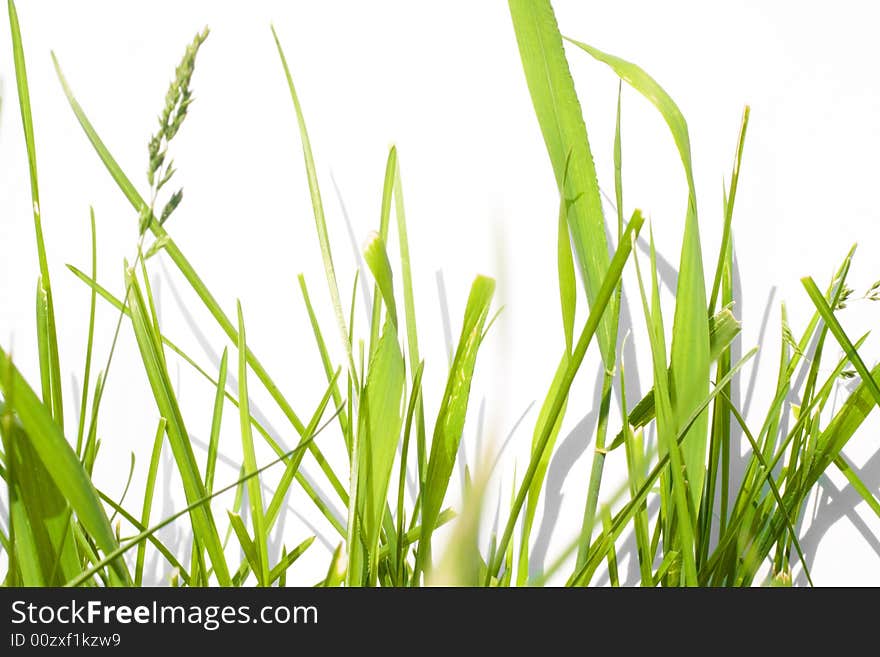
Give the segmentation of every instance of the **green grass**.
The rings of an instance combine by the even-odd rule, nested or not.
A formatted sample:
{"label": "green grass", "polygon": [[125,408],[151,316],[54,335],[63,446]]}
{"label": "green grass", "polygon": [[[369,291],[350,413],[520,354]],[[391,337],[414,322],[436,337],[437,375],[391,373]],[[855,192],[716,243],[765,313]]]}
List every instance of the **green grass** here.
{"label": "green grass", "polygon": [[[825,473],[836,468],[879,517],[877,482],[863,482],[842,451],[880,400],[879,367],[870,370],[859,351],[867,336],[852,339],[837,315],[854,293],[847,284],[852,251],[823,290],[808,276],[802,283],[816,313],[795,333],[783,308],[776,386],[760,426],[750,426],[732,398],[731,387],[760,344],[735,361],[732,348],[740,333],[733,282],[736,197],[749,117],[746,107],[724,196],[719,251],[709,253],[702,241],[687,122],[672,97],[641,67],[561,34],[549,1],[509,0],[513,34],[559,195],[558,213],[545,224],[556,233],[559,315],[562,325],[556,368],[532,428],[530,456],[513,474],[509,503],[485,550],[478,540],[493,479],[482,463],[467,471],[464,501],[456,510],[447,506],[483,343],[492,339],[494,279],[477,275],[460,316],[460,331],[451,364],[422,355],[412,275],[420,260],[409,248],[400,153],[392,146],[386,162],[378,225],[365,244],[366,270],[347,281],[338,276],[306,119],[278,33],[267,29],[279,55],[278,84],[287,84],[301,144],[314,219],[335,325],[329,333],[320,323],[304,273],[297,280],[323,373],[319,403],[310,408],[288,397],[268,372],[284,364],[259,360],[248,343],[242,302],[231,315],[172,237],[174,212],[184,199],[182,187],[172,192],[174,137],[184,124],[198,81],[196,59],[208,29],[194,36],[176,69],[147,152],[147,199],[140,195],[92,124],[53,54],[61,90],[100,162],[131,205],[139,236],[116,281],[124,291],[115,296],[97,274],[97,233],[94,212],[90,213],[91,271],[67,268],[89,290],[88,337],[81,356],[83,384],[78,424],[64,424],[56,319],[40,211],[35,136],[16,4],[8,0],[11,41],[31,192],[39,271],[36,299],[39,382],[24,379],[8,351],[0,348],[0,470],[10,500],[1,535],[7,585],[142,586],[149,558],[175,583],[188,586],[283,586],[316,537],[273,550],[293,484],[300,488],[337,546],[321,570],[300,575],[319,586],[541,585],[553,580],[588,586],[605,570],[612,585],[620,585],[619,549],[631,534],[641,586],[710,586],[790,585],[796,566],[813,582],[796,533],[808,500]],[[665,122],[685,175],[687,204],[673,305],[661,299],[653,231],[638,210],[626,219],[620,92],[613,149],[615,218],[606,220],[587,129],[568,64],[571,55],[591,57],[650,102]],[[583,518],[569,542],[540,573],[530,569],[531,534],[570,394],[592,348],[603,367],[588,476],[582,484]],[[159,414],[147,464],[131,463],[143,473],[144,488],[112,497],[93,475],[100,452],[99,412],[119,335],[133,336],[151,396],[142,402]],[[189,287],[227,339],[218,367],[202,365],[163,331],[149,281],[156,253],[172,264],[176,282]],[[636,299],[650,359],[651,390],[639,400],[627,388],[620,319],[625,270],[636,277],[628,298]],[[210,417],[201,417],[182,404],[168,367],[171,360],[204,379],[214,392]],[[241,455],[236,478],[219,481],[220,427],[231,412],[236,416]],[[297,442],[286,450],[252,410],[251,388],[264,390]],[[184,493],[185,507],[164,518],[153,507],[158,479],[171,474]],[[353,299],[358,275],[373,279],[370,323],[356,327]],[[113,343],[105,355],[94,347],[99,303],[113,311]],[[447,373],[442,395],[426,405],[423,372],[437,363]],[[163,543],[159,530],[175,522],[190,535],[186,550]],[[602,478],[612,458],[626,466],[626,481],[613,491]],[[209,427],[206,458],[197,459],[190,436],[192,426]],[[831,403],[838,382],[857,376],[860,382],[842,402]],[[314,484],[300,469],[307,453],[320,467]],[[324,456],[331,439],[344,448],[341,466]],[[453,523],[447,548],[435,548],[435,532]],[[633,244],[640,233],[649,243],[649,257],[639,257]],[[745,465],[740,477],[731,468],[744,449]],[[586,307],[584,325],[576,326],[578,303]],[[341,364],[331,357],[337,342],[345,356]],[[864,297],[877,300],[879,282]],[[166,445],[173,460],[160,459]]]}

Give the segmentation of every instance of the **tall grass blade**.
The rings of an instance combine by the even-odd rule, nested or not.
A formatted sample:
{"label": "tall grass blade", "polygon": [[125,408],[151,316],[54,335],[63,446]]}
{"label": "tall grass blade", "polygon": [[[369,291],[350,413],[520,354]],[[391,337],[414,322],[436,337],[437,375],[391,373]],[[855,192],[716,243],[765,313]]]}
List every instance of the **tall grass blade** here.
{"label": "tall grass blade", "polygon": [[[239,413],[243,456],[244,475],[248,475],[257,471],[257,465],[250,419],[249,395],[247,381],[247,369],[245,328],[241,305],[237,302],[238,328],[238,354]],[[268,537],[265,526],[260,477],[253,477],[248,480],[247,489],[253,527],[257,559],[254,565],[254,572],[260,585],[265,586],[269,584],[269,568],[267,546]]]}
{"label": "tall grass blade", "polygon": [[[597,178],[581,107],[569,69],[553,9],[549,0],[509,0],[509,6],[526,80],[559,188],[568,204],[568,222],[591,309],[596,302],[599,290],[608,269],[610,258],[605,233],[605,224]],[[614,357],[613,319],[610,314],[602,320],[597,332],[600,350],[607,367],[611,368]]]}
{"label": "tall grass blade", "polygon": [[9,0],[8,5],[13,55],[20,111],[28,160],[33,215],[40,273],[40,281],[38,293],[38,328],[41,377],[44,383],[43,398],[52,412],[54,418],[63,429],[63,412],[61,375],[57,339],[57,330],[48,264],[42,227],[34,132],[25,59],[16,7],[13,0]]}
{"label": "tall grass blade", "polygon": [[[206,495],[202,477],[199,473],[189,437],[161,352],[161,342],[157,335],[134,272],[126,268],[126,285],[133,329],[144,366],[159,412],[166,419],[169,440],[187,500],[192,504]],[[219,582],[223,586],[228,586],[231,582],[214,518],[209,505],[195,507],[191,519],[194,535],[207,551]]]}
{"label": "tall grass blade", "polygon": [[336,317],[341,338],[347,354],[351,371],[355,373],[352,344],[348,336],[331,250],[314,160],[302,110],[285,56],[274,26],[271,30],[283,68],[297,117],[309,187],[318,237],[330,294]]}

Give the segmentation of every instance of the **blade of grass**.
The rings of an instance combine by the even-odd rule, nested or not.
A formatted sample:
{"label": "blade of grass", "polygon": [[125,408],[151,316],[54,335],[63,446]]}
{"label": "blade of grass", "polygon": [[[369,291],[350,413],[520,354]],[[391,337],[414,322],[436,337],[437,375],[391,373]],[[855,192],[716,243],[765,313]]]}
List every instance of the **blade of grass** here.
{"label": "blade of grass", "polygon": [[13,541],[14,554],[9,552],[10,572],[15,568],[22,586],[58,586],[81,570],[70,520],[71,513],[67,502],[33,447],[30,438],[11,415],[11,411],[8,406],[0,419],[0,431],[7,467],[8,498],[9,512],[7,520]]}
{"label": "blade of grass", "polygon": [[[80,522],[100,549],[107,555],[116,551],[117,543],[106,514],[97,497],[94,487],[80,462],[48,408],[39,399],[12,363],[5,351],[0,348],[0,385],[5,399],[20,420],[32,446],[61,493],[70,505]],[[131,579],[127,568],[122,560],[108,559],[104,565],[110,564],[115,582],[130,583]]]}
{"label": "blade of grass", "polygon": [[[563,190],[563,197],[571,204],[568,209],[568,221],[581,270],[590,307],[597,304],[599,290],[608,269],[610,258],[605,233],[605,224],[597,178],[580,103],[576,93],[553,10],[549,0],[509,0],[509,6],[527,84],[555,175],[558,189]],[[612,335],[613,319],[610,314],[602,319],[597,331],[599,345],[606,367],[612,368],[615,345]]]}
{"label": "blade of grass", "polygon": [[41,333],[40,346],[40,363],[41,377],[47,383],[44,387],[44,400],[51,410],[54,418],[63,429],[63,412],[61,375],[57,339],[57,330],[48,264],[42,227],[34,132],[25,59],[18,17],[14,0],[8,0],[8,8],[14,64],[20,111],[28,160],[33,215],[40,274],[40,293],[42,304],[38,313],[42,315],[38,325],[38,333]]}
{"label": "blade of grass", "polygon": [[285,554],[281,560],[273,567],[269,577],[269,585],[273,584],[284,576],[287,570],[292,566],[294,562],[298,560],[312,544],[315,539],[314,535],[306,539],[298,545],[290,552]]}
{"label": "blade of grass", "polygon": [[[247,382],[246,338],[244,321],[240,301],[237,305],[239,345],[238,346],[239,357],[238,362],[239,410],[244,472],[249,475],[257,470],[257,465],[250,420],[249,398]],[[254,564],[254,571],[260,586],[269,586],[269,569],[267,545],[268,535],[265,529],[264,512],[262,500],[260,477],[254,477],[248,480],[247,488],[256,549],[256,560]]]}
{"label": "blade of grass", "polygon": [[[89,383],[90,383],[91,365],[94,337],[95,318],[97,294],[93,288],[90,292],[90,303],[88,333],[81,396],[81,401],[76,446],[76,453],[82,457],[82,446],[85,428],[85,419],[87,410]],[[91,273],[93,279],[97,279],[97,239],[94,209],[90,206],[91,262]]]}
{"label": "blade of grass", "polygon": [[586,354],[587,349],[598,328],[601,318],[616,288],[626,262],[632,251],[633,241],[644,223],[641,212],[637,210],[633,215],[603,281],[574,350],[562,381],[548,416],[548,420],[536,445],[532,452],[531,458],[503,533],[498,545],[498,556],[489,568],[489,575],[493,577],[497,575],[523,505],[556,421],[560,414],[575,376]]}
{"label": "blade of grass", "polygon": [[349,338],[342,307],[331,250],[314,160],[302,110],[282,47],[273,25],[271,30],[283,68],[297,117],[309,187],[318,237],[330,294],[342,341],[345,347],[351,371],[355,372],[352,344]]}
{"label": "blade of grass", "polygon": [[737,190],[743,150],[750,113],[750,107],[746,105],[743,112],[740,131],[729,188],[729,192],[725,204],[725,208],[722,238],[709,304],[709,315],[713,314],[720,290],[724,268],[724,263],[727,258],[727,254],[730,247],[732,216]]}
{"label": "blade of grass", "polygon": [[464,426],[470,391],[471,382],[482,337],[482,330],[487,318],[495,287],[495,280],[479,275],[472,285],[465,311],[462,329],[437,418],[428,462],[421,509],[422,526],[413,578],[417,583],[419,575],[429,566],[431,537],[439,515],[453,469]]}
{"label": "blade of grass", "polygon": [[206,461],[205,476],[205,488],[208,493],[212,492],[217,460],[219,441],[228,368],[228,350],[224,348],[220,363],[215,395]]}
{"label": "blade of grass", "polygon": [[[68,265],[68,269],[87,285],[95,289],[99,295],[127,317],[131,316],[128,306],[124,306],[112,293],[75,267]],[[296,479],[303,489],[334,528],[343,533],[340,524],[324,501],[317,494],[311,484],[297,471]],[[163,344],[173,351],[216,389],[219,383],[200,366],[185,352],[165,336],[160,334],[159,338]],[[282,455],[284,450],[266,429],[251,415],[251,423],[265,441],[277,455]],[[340,485],[334,473],[331,483],[334,489],[338,493],[343,504],[347,506],[348,502],[348,495],[343,489],[340,493]],[[230,392],[224,392],[225,398],[238,408],[239,402]],[[312,445],[310,440],[308,449],[316,456],[319,452],[317,446]],[[322,468],[330,468],[325,459],[317,459]],[[300,435],[307,435],[305,428]],[[96,399],[100,399],[100,395],[96,395]],[[93,415],[97,411],[93,407]]]}
{"label": "blade of grass", "polygon": [[811,277],[801,279],[803,285],[819,313],[862,379],[864,384],[876,403],[880,405],[880,388],[844,331],[824,297]]}
{"label": "blade of grass", "polygon": [[[292,457],[305,449],[306,444],[300,444],[299,446],[268,463],[249,475],[244,475],[234,482],[192,503],[153,526],[141,532],[127,541],[90,568],[82,573],[75,579],[67,583],[66,586],[76,587],[87,581],[103,568],[123,555],[132,548],[181,517],[190,514],[195,510],[208,503],[214,498],[231,490],[239,488],[251,478],[258,476],[270,468]],[[335,413],[328,421],[304,440],[313,440],[315,435],[319,434],[330,423],[335,419]]]}
{"label": "blade of grass", "polygon": [[[126,285],[132,324],[143,363],[159,412],[168,421],[167,430],[170,443],[187,499],[191,503],[205,497],[203,478],[199,473],[188,434],[163,358],[159,353],[162,349],[134,272],[126,266]],[[191,518],[194,535],[208,552],[220,585],[227,586],[231,583],[214,518],[209,506],[197,506]]]}
{"label": "blade of grass", "polygon": [[[693,178],[689,135],[687,125],[677,105],[655,80],[639,67],[620,58],[607,54],[579,41],[565,39],[612,68],[617,75],[638,91],[654,105],[666,121],[680,155],[688,185],[688,202],[676,294],[676,302],[670,356],[670,399],[673,405],[675,423],[679,426],[708,391],[710,374],[708,312],[699,233],[695,187]],[[691,502],[695,508],[699,508],[705,474],[705,463],[708,433],[708,412],[694,424],[690,435],[682,447]]]}
{"label": "blade of grass", "polygon": [[[155,437],[145,487],[140,524],[143,528],[149,526],[151,512],[157,474],[167,422],[164,418],[160,418]],[[136,558],[135,575],[135,586],[142,586],[146,543],[141,543],[138,547]]]}

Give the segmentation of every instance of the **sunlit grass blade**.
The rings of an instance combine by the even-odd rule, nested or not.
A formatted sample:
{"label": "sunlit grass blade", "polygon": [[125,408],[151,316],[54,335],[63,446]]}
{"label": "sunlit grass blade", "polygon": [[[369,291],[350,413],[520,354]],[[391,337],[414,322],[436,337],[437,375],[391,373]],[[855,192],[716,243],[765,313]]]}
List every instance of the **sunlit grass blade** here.
{"label": "sunlit grass blade", "polygon": [[871,491],[858,475],[855,469],[849,462],[843,454],[839,454],[834,460],[834,463],[847,479],[853,487],[876,515],[880,518],[880,501]]}
{"label": "sunlit grass blade", "polygon": [[[334,371],[324,337],[312,304],[304,276],[299,273],[298,278],[299,285],[310,323],[327,380],[331,381],[334,377]],[[339,415],[340,428],[349,452],[352,446],[348,443],[349,425],[349,419],[347,413],[343,410]],[[338,382],[333,385],[332,393],[335,406],[339,407],[343,402]]]}
{"label": "sunlit grass blade", "polygon": [[[608,269],[610,258],[605,233],[605,223],[598,183],[581,107],[576,93],[553,10],[549,0],[509,0],[509,6],[526,80],[559,188],[568,204],[568,221],[591,309],[596,304],[599,290]],[[602,321],[597,331],[599,346],[606,366],[610,367],[614,357],[613,319],[610,313]]]}
{"label": "sunlit grass blade", "polygon": [[289,552],[286,552],[283,557],[272,569],[269,575],[269,585],[273,584],[285,576],[286,572],[305,552],[312,544],[315,539],[314,535],[306,539]]}
{"label": "sunlit grass blade", "polygon": [[[403,420],[402,402],[404,393],[405,373],[404,363],[393,324],[387,321],[370,363],[364,393],[366,417],[360,424],[360,434],[355,458],[359,459],[359,468],[356,511],[361,523],[361,531],[367,557],[364,565],[368,574],[368,583],[374,584],[377,576],[379,535],[385,510],[390,478]],[[350,556],[350,577],[356,577],[357,561]]]}
{"label": "sunlit grass blade", "polygon": [[[395,161],[394,198],[398,235],[406,333],[410,375],[414,384],[416,364],[421,362],[416,324],[416,314],[413,287],[412,272],[407,229],[401,173],[400,158],[396,154]],[[425,480],[427,464],[427,444],[423,400],[419,396],[416,418],[416,427],[417,459],[420,487]]]}
{"label": "sunlit grass blade", "polygon": [[414,579],[429,566],[431,539],[449,483],[463,431],[468,404],[471,384],[483,330],[495,289],[495,280],[479,275],[472,285],[465,311],[461,333],[436,421],[428,463],[421,509],[422,529],[419,542]]}
{"label": "sunlit grass blade", "polygon": [[722,238],[711,292],[709,300],[709,314],[713,314],[720,291],[723,273],[725,268],[724,264],[728,257],[731,241],[731,231],[733,210],[736,197],[743,150],[750,114],[750,108],[748,105],[744,108],[732,173],[724,208],[724,220]]}

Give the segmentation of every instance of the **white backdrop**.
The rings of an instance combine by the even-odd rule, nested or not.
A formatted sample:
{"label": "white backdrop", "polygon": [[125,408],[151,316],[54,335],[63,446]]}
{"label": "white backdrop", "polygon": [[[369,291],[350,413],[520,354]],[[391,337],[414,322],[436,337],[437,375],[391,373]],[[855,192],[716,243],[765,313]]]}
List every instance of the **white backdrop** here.
{"label": "white backdrop", "polygon": [[[391,143],[399,147],[408,216],[422,348],[427,360],[428,411],[436,410],[445,372],[444,296],[453,334],[457,334],[470,281],[477,272],[498,278],[497,306],[506,306],[480,357],[464,451],[473,464],[483,417],[483,446],[500,444],[532,401],[539,403],[552,375],[562,340],[555,269],[556,190],[526,87],[506,2],[411,2],[62,2],[18,2],[31,87],[44,224],[59,320],[68,422],[73,427],[85,338],[88,292],[63,265],[89,266],[88,207],[94,205],[99,229],[99,280],[117,292],[122,284],[122,258],[132,256],[137,219],[92,151],[63,97],[48,54],[54,50],[76,95],[111,151],[138,187],[145,190],[146,148],[176,63],[193,34],[207,23],[213,32],[199,55],[194,81],[196,101],[172,151],[186,195],[168,229],[230,314],[238,297],[244,305],[249,342],[301,414],[308,415],[321,395],[323,377],[294,277],[304,271],[328,337],[335,336],[314,227],[293,110],[268,25],[273,22],[284,45],[309,125],[344,297],[356,265],[352,249],[377,225],[385,160]],[[850,284],[860,292],[880,277],[875,257],[880,241],[875,203],[880,143],[877,14],[872,2],[840,1],[830,14],[825,3],[740,1],[723,4],[679,0],[604,2],[554,2],[563,33],[640,64],[676,99],[690,126],[704,246],[713,267],[720,235],[721,183],[729,174],[742,107],[750,102],[752,114],[734,220],[742,294],[736,313],[744,321],[743,350],[763,344],[749,416],[759,422],[775,383],[781,302],[786,302],[796,335],[812,310],[798,279],[810,273],[823,286],[853,242],[860,242]],[[33,301],[37,271],[27,174],[8,31],[0,28],[0,73],[4,98],[0,122],[0,339],[33,382],[37,379]],[[677,264],[687,191],[673,143],[661,119],[639,95],[623,91],[623,147],[626,212],[640,206],[651,217],[661,253]],[[825,481],[801,528],[816,583],[880,585],[880,522],[833,478]],[[125,326],[104,406],[97,478],[110,492],[121,493],[132,450],[139,457],[133,492],[142,479],[157,418],[129,331]],[[550,474],[553,496],[540,506],[535,535],[548,561],[572,538],[582,516],[592,423],[578,423],[592,409],[597,368],[594,353],[580,375]],[[213,370],[225,342],[178,275],[155,260],[160,312],[164,331]],[[567,50],[603,188],[612,189],[611,151],[617,84],[614,74],[579,51]],[[296,572],[301,584],[319,579],[336,538],[296,495],[284,540],[317,533],[322,537]],[[176,362],[172,365],[195,445],[207,438],[212,390]],[[868,423],[845,451],[877,493],[880,476],[876,423]],[[533,407],[505,450],[495,483],[507,491],[514,461],[524,464],[537,409]],[[840,315],[852,335],[874,326],[880,306],[861,301]],[[116,314],[100,305],[96,366],[103,366]],[[283,441],[293,434],[256,389],[255,401]],[[240,459],[234,412],[227,411],[225,456]],[[176,481],[165,481],[164,512],[174,508]],[[863,353],[876,361],[877,341],[870,338]],[[331,452],[339,436],[323,437]],[[744,370],[744,390],[754,370]]]}

